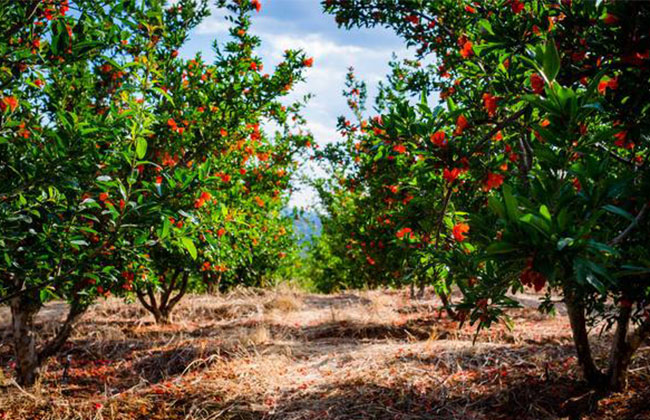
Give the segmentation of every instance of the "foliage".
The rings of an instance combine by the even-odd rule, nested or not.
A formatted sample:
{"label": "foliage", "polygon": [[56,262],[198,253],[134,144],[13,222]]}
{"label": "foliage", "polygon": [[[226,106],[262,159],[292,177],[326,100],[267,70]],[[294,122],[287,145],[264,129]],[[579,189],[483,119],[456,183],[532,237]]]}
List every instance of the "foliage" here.
{"label": "foliage", "polygon": [[[142,280],[135,285],[140,301],[166,323],[173,304],[158,316],[156,304],[166,303],[173,289],[178,289],[178,298],[185,292],[189,276],[202,277],[210,289],[225,289],[234,284],[257,285],[279,267],[284,257],[296,247],[289,218],[281,213],[287,202],[291,176],[297,167],[296,157],[309,142],[309,137],[297,129],[304,121],[300,115],[301,101],[285,107],[280,101],[302,77],[302,73],[309,63],[304,53],[288,50],[273,74],[262,74],[261,59],[253,54],[261,40],[249,33],[251,4],[229,4],[232,40],[223,45],[213,44],[216,56],[213,64],[207,65],[199,56],[191,60],[174,59],[166,69],[161,85],[166,94],[160,97],[156,111],[157,122],[147,150],[148,160],[154,163],[142,170],[151,187],[151,193],[161,201],[155,219],[150,221],[153,231],[142,232],[143,240],[149,242],[151,251],[129,275]],[[274,135],[268,135],[262,128],[272,122],[280,129]],[[161,300],[152,299],[157,282],[162,290]],[[144,300],[144,288],[150,301]]]}
{"label": "foliage", "polygon": [[[491,1],[487,2],[351,1],[327,0],[323,5],[343,27],[389,25],[431,63],[419,68],[417,63],[395,64],[392,77],[379,98],[376,118],[340,124],[348,138],[343,147],[354,167],[343,170],[353,176],[338,179],[354,191],[356,229],[348,232],[365,236],[357,245],[355,237],[347,238],[351,245],[364,246],[372,241],[389,243],[376,259],[365,251],[367,266],[387,265],[381,271],[398,270],[403,279],[425,276],[444,297],[452,281],[463,293],[463,300],[456,305],[459,317],[484,327],[505,316],[504,309],[516,305],[509,294],[529,286],[547,293],[541,308],[548,311],[552,306],[551,293],[561,293],[568,307],[581,365],[591,383],[617,388],[624,386],[624,373],[630,357],[650,330],[648,314],[648,253],[640,249],[649,229],[645,217],[649,199],[647,162],[650,97],[637,87],[647,84],[649,76],[648,6],[639,3],[563,1]],[[590,357],[584,316],[618,325],[612,349],[614,362],[606,376],[599,373]],[[441,105],[429,106],[428,92],[439,91]],[[336,214],[336,222],[342,227],[353,216]],[[627,332],[630,319],[639,325],[636,330]],[[328,190],[332,198],[341,193],[338,188]],[[335,164],[342,159],[326,157]]]}
{"label": "foliage", "polygon": [[[163,2],[114,1],[104,4],[82,1],[52,1],[10,2],[1,8],[8,29],[1,42],[2,81],[3,85],[0,127],[0,152],[3,157],[0,167],[0,247],[5,262],[0,289],[5,301],[10,298],[14,320],[14,342],[19,380],[27,385],[35,380],[37,366],[64,344],[74,321],[98,295],[125,292],[131,279],[120,270],[125,264],[140,255],[148,244],[139,232],[148,230],[160,207],[141,171],[155,120],[155,105],[162,93],[158,83],[161,78],[162,63],[169,60],[184,41],[188,33],[207,13],[206,4],[187,0],[165,11]],[[70,302],[70,311],[57,336],[36,353],[32,328],[33,316],[46,300],[54,297],[64,298]]]}
{"label": "foliage", "polygon": [[[162,283],[165,306],[179,300],[191,275],[212,275],[233,271],[230,281],[255,282],[278,267],[281,256],[294,248],[288,217],[281,216],[298,152],[310,142],[304,133],[291,131],[292,123],[301,124],[300,102],[286,107],[279,101],[301,77],[302,70],[312,64],[301,52],[287,50],[286,59],[272,75],[261,74],[262,66],[252,52],[260,41],[248,33],[250,11],[260,8],[258,3],[218,2],[231,11],[233,41],[218,49],[214,64],[206,65],[200,56],[188,61],[177,56],[189,33],[208,13],[206,1],[182,0],[167,8],[164,1],[49,1],[3,2],[0,11],[6,24],[0,46],[0,245],[4,268],[0,274],[0,299],[11,302],[18,378],[25,385],[35,381],[39,365],[65,343],[75,321],[97,297],[146,290],[153,293]],[[70,311],[54,339],[36,350],[32,318],[47,300],[58,297],[69,301]],[[274,137],[263,133],[260,126],[273,120],[280,127]],[[170,299],[171,291],[177,287],[182,291]]]}

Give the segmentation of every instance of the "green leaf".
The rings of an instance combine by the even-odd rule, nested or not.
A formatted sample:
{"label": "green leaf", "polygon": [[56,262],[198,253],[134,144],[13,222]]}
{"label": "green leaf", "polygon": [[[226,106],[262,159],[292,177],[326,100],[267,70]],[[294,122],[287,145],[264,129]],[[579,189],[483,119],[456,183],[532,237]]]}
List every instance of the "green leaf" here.
{"label": "green leaf", "polygon": [[172,98],[169,94],[169,93],[162,89],[157,87],[154,88],[154,90],[162,95],[170,102],[172,106],[174,106],[174,102]]}
{"label": "green leaf", "polygon": [[489,34],[494,36],[494,32],[492,28],[491,24],[488,20],[484,19],[483,19],[478,22],[478,25]]}
{"label": "green leaf", "polygon": [[147,142],[144,138],[140,137],[139,137],[136,142],[136,152],[138,159],[142,159],[145,155],[147,150]]}
{"label": "green leaf", "polygon": [[455,103],[451,97],[449,95],[446,100],[448,110],[450,111],[448,112],[452,112],[456,111],[457,107]]}
{"label": "green leaf", "polygon": [[557,216],[557,224],[560,231],[564,231],[568,224],[569,218],[568,210],[565,206],[564,208],[562,208]]}
{"label": "green leaf", "polygon": [[600,265],[592,261],[581,258],[574,258],[574,273],[579,284],[588,284],[595,288],[599,292],[605,294],[606,289],[602,281],[597,276],[612,281],[613,280],[607,271]]}
{"label": "green leaf", "polygon": [[614,255],[618,255],[618,251],[614,248],[604,243],[596,241],[590,239],[590,240],[587,241],[587,246],[591,249],[597,252],[602,252]]}
{"label": "green leaf", "polygon": [[54,299],[60,299],[60,297],[55,294],[51,287],[46,288],[39,291],[39,296],[40,302],[44,303]]}
{"label": "green leaf", "polygon": [[629,265],[624,265],[620,267],[625,271],[620,272],[619,274],[620,276],[641,275],[645,275],[650,274],[650,267],[646,267]]}
{"label": "green leaf", "polygon": [[561,60],[557,49],[555,45],[554,41],[549,39],[546,44],[545,49],[543,60],[543,65],[544,73],[548,79],[549,82],[554,80],[559,72]]}
{"label": "green leaf", "polygon": [[621,216],[629,220],[630,221],[635,221],[635,219],[633,215],[621,208],[613,205],[606,205],[602,207],[602,208],[607,211],[614,214]]}
{"label": "green leaf", "polygon": [[524,223],[536,229],[541,233],[548,236],[550,233],[550,228],[549,224],[545,220],[538,216],[531,213],[529,213],[520,217],[519,220]]}
{"label": "green leaf", "polygon": [[516,199],[512,193],[512,188],[509,184],[504,184],[502,188],[503,198],[504,196],[506,210],[509,218],[512,220],[516,220],[519,216],[518,203]]}
{"label": "green leaf", "polygon": [[422,106],[426,109],[428,109],[427,94],[426,89],[423,89],[421,93],[420,104]]}
{"label": "green leaf", "polygon": [[574,239],[569,237],[567,237],[560,239],[557,243],[557,247],[558,251],[562,251],[565,247],[570,246],[574,243]]}
{"label": "green leaf", "polygon": [[487,247],[486,252],[493,255],[496,254],[503,254],[510,253],[516,250],[518,248],[513,245],[509,243],[505,242],[497,242],[493,243]]}
{"label": "green leaf", "polygon": [[189,253],[193,260],[197,258],[197,251],[195,246],[193,242],[190,238],[184,237],[180,239],[182,243],[185,248]]}
{"label": "green leaf", "polygon": [[169,235],[171,223],[168,218],[165,218],[163,223],[163,227],[162,231],[161,236],[162,239],[166,238]]}
{"label": "green leaf", "polygon": [[550,222],[551,220],[551,215],[549,210],[547,206],[546,205],[542,205],[540,208],[540,213],[546,220]]}
{"label": "green leaf", "polygon": [[501,202],[494,196],[490,196],[488,199],[488,204],[489,208],[501,218],[504,219],[506,215],[505,210],[505,208]]}

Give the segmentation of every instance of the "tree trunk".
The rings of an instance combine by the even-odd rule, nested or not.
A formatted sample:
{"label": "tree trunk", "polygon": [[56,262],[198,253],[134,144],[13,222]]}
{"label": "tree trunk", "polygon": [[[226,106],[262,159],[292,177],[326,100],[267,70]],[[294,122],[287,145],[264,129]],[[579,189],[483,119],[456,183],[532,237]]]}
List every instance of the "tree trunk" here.
{"label": "tree trunk", "polygon": [[419,288],[417,296],[418,299],[423,299],[425,294],[426,282],[425,276],[421,276],[421,277],[419,280]]}
{"label": "tree trunk", "polygon": [[66,319],[58,330],[56,335],[38,350],[36,344],[36,335],[34,331],[34,316],[38,313],[42,306],[37,296],[25,294],[11,300],[12,324],[17,381],[21,386],[30,386],[34,384],[39,375],[40,368],[45,361],[59,352],[69,337],[76,322],[85,311],[86,306],[82,305],[75,298],[70,304],[70,308]]}
{"label": "tree trunk", "polygon": [[[438,295],[445,310],[450,319],[458,320],[458,314],[454,310],[452,306],[451,297],[451,289],[453,282],[453,278],[449,272],[446,278],[446,287],[449,292],[447,293],[439,293]],[[434,272],[434,278],[432,283],[435,284],[438,282],[440,273],[437,268]]]}
{"label": "tree trunk", "polygon": [[599,370],[592,357],[586,326],[585,308],[583,303],[577,299],[573,292],[565,288],[564,295],[579,363],[582,369],[584,377],[592,388],[606,392],[616,392],[623,391],[627,385],[628,368],[635,352],[650,334],[650,319],[646,319],[635,331],[630,332],[630,323],[632,312],[632,306],[624,306],[620,307],[609,355],[608,366],[606,374]]}
{"label": "tree trunk", "polygon": [[203,273],[203,280],[206,285],[206,290],[208,294],[213,295],[219,295],[220,291],[219,288],[222,276],[220,271],[217,276],[212,275],[207,273]]}
{"label": "tree trunk", "polygon": [[627,306],[620,308],[619,314],[617,320],[617,327],[613,337],[613,340],[610,352],[609,363],[607,374],[607,386],[610,391],[621,391],[625,389],[627,385],[627,373],[632,354],[632,350],[628,343],[628,334],[629,324],[632,308]]}
{"label": "tree trunk", "polygon": [[206,291],[208,295],[216,295],[216,288],[214,284],[212,283],[207,283],[206,286]]}
{"label": "tree trunk", "polygon": [[[181,284],[177,286],[177,280],[181,270],[176,270],[169,281],[162,285],[162,289],[158,300],[156,297],[156,292],[151,285],[146,285],[146,295],[141,289],[136,289],[136,294],[143,307],[152,313],[157,324],[165,325],[171,323],[171,314],[173,309],[187,291],[189,276],[187,272],[183,273]],[[172,294],[175,289],[179,292],[172,298]]]}
{"label": "tree trunk", "polygon": [[74,326],[79,318],[83,315],[88,306],[80,304],[78,296],[75,296],[70,304],[68,314],[62,326],[58,330],[56,335],[47,343],[43,346],[38,355],[39,360],[39,364],[41,364],[48,358],[57,354],[67,341],[71,334]]}
{"label": "tree trunk", "polygon": [[450,298],[451,293],[445,294],[447,293],[441,293],[439,296],[443,305],[444,308],[450,318],[450,319],[457,320],[458,318],[458,314],[456,313],[452,307],[451,303]]}
{"label": "tree trunk", "polygon": [[606,379],[604,374],[598,369],[593,360],[586,325],[586,321],[584,304],[578,300],[573,292],[565,288],[565,302],[572,331],[573,339],[577,354],[579,364],[580,364],[585,380],[594,388],[602,388]]}
{"label": "tree trunk", "polygon": [[160,310],[155,313],[154,312],[154,317],[157,324],[163,325],[167,325],[171,324],[171,317],[169,312],[165,310]]}
{"label": "tree trunk", "polygon": [[17,382],[23,386],[30,386],[34,384],[38,375],[39,365],[39,359],[36,347],[36,339],[33,327],[33,318],[39,310],[41,306],[40,301],[29,295],[22,295],[11,299],[10,303],[12,315],[12,328],[14,347],[14,352],[16,359],[16,368]]}

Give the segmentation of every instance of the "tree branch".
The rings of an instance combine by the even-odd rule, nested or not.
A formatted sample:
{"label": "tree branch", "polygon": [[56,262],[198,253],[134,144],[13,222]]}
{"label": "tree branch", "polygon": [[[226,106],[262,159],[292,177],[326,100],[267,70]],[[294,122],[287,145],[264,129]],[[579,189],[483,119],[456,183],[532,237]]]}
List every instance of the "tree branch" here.
{"label": "tree branch", "polygon": [[163,292],[161,295],[161,300],[160,305],[161,309],[166,307],[170,297],[176,284],[176,281],[181,271],[180,269],[176,269],[171,278],[170,282],[163,287]]}
{"label": "tree branch", "polygon": [[640,168],[639,167],[636,163],[619,155],[613,151],[603,145],[599,143],[595,145],[600,149],[606,152],[617,161],[621,163],[623,163],[633,167],[636,169]]}
{"label": "tree branch", "polygon": [[156,300],[154,291],[151,285],[147,285],[146,288],[147,294],[150,300],[151,305],[154,309],[154,311],[158,311],[158,305]]}
{"label": "tree branch", "polygon": [[184,295],[186,293],[189,277],[189,272],[184,272],[183,275],[182,281],[181,285],[179,289],[179,293],[169,302],[168,308],[169,312],[180,300]]}
{"label": "tree branch", "polygon": [[154,311],[153,307],[148,303],[147,303],[144,295],[142,291],[138,288],[136,288],[136,295],[141,304],[145,307],[148,311],[153,313]]}
{"label": "tree branch", "polygon": [[472,155],[485,145],[488,142],[502,129],[506,126],[520,117],[528,110],[528,107],[526,106],[509,117],[502,121],[496,124],[495,127],[486,134],[481,141],[480,140],[469,155]]}
{"label": "tree branch", "polygon": [[624,230],[617,236],[609,242],[609,245],[616,245],[620,243],[624,240],[631,234],[633,230],[645,216],[647,212],[648,208],[648,203],[645,203],[635,218],[628,226],[625,230]]}
{"label": "tree branch", "polygon": [[76,322],[86,310],[88,306],[80,304],[76,299],[71,302],[69,311],[65,321],[53,339],[44,345],[38,354],[39,363],[41,363],[58,352],[68,339]]}
{"label": "tree branch", "polygon": [[28,7],[28,11],[26,14],[24,21],[20,21],[16,23],[3,34],[1,38],[8,40],[17,32],[23,27],[27,25],[31,24],[40,3],[40,0],[33,0]]}
{"label": "tree branch", "polygon": [[632,353],[636,351],[647,337],[650,336],[650,318],[646,318],[644,322],[633,332],[630,335],[628,341],[630,349]]}

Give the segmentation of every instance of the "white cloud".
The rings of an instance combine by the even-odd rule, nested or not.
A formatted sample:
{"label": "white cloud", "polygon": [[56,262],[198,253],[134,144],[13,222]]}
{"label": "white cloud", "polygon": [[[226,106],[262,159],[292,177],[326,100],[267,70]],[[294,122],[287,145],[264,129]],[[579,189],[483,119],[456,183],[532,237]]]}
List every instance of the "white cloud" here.
{"label": "white cloud", "polygon": [[[267,66],[277,64],[282,60],[285,49],[303,49],[308,56],[314,57],[314,66],[306,70],[306,81],[295,88],[288,100],[295,100],[309,93],[314,95],[303,112],[307,120],[307,129],[311,131],[317,144],[322,146],[340,139],[340,135],[336,128],[338,115],[349,115],[346,99],[342,96],[348,67],[354,67],[357,79],[367,81],[369,97],[368,108],[372,108],[372,99],[376,92],[376,82],[383,79],[389,70],[388,63],[393,53],[392,49],[377,47],[368,47],[337,42],[320,33],[298,33],[284,32],[280,34],[257,31],[253,31],[262,39],[261,55]],[[300,207],[317,205],[318,199],[315,191],[302,183],[297,183],[298,190],[294,192],[289,205]],[[311,176],[326,176],[319,168],[310,161],[303,166],[302,173]],[[407,51],[403,50],[397,53],[402,56]]]}
{"label": "white cloud", "polygon": [[325,144],[337,139],[336,122],[338,116],[347,112],[346,99],[342,96],[347,68],[353,66],[358,79],[369,82],[369,96],[372,97],[376,91],[375,82],[382,79],[388,71],[387,63],[392,54],[393,50],[379,47],[374,48],[338,43],[319,33],[304,34],[294,33],[258,33],[263,43],[260,55],[270,64],[275,65],[281,61],[285,50],[291,48],[304,50],[308,56],[314,57],[314,66],[306,71],[306,81],[296,87],[289,99],[296,99],[308,93],[315,95],[304,111],[309,122],[308,127],[312,130],[318,144]]}
{"label": "white cloud", "polygon": [[212,8],[210,16],[202,21],[196,29],[196,33],[200,35],[220,35],[228,33],[228,30],[230,26],[230,22],[225,19],[227,13],[222,9]]}
{"label": "white cloud", "polygon": [[306,34],[292,34],[288,33],[278,34],[272,34],[268,33],[261,36],[265,44],[271,47],[273,51],[283,51],[287,49],[302,49],[306,51],[317,59],[334,55],[340,55],[351,56],[365,53],[373,51],[359,46],[338,44],[333,41],[326,38],[321,34],[316,33]]}

